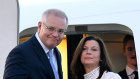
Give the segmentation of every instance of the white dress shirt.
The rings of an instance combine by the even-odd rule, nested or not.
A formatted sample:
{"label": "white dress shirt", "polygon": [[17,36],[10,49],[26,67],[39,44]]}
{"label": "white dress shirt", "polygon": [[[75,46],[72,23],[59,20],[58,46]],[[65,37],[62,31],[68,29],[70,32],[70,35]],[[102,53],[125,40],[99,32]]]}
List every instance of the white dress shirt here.
{"label": "white dress shirt", "polygon": [[[84,74],[84,79],[97,79],[99,75],[99,68],[101,67],[98,67],[96,68],[90,72],[86,74]],[[102,76],[101,79],[122,79],[118,74],[113,72],[109,72],[105,71]]]}
{"label": "white dress shirt", "polygon": [[[57,61],[56,56],[54,52],[54,49],[50,50],[43,44],[38,35],[38,31],[35,35],[35,36],[42,47],[46,54],[47,55],[48,51],[52,51],[53,53],[53,60],[52,60],[56,70],[58,71]],[[48,57],[49,60],[49,56],[46,57]]]}
{"label": "white dress shirt", "polygon": [[129,79],[134,79],[135,75],[133,72],[136,70],[134,70],[127,65],[126,68],[126,72]]}

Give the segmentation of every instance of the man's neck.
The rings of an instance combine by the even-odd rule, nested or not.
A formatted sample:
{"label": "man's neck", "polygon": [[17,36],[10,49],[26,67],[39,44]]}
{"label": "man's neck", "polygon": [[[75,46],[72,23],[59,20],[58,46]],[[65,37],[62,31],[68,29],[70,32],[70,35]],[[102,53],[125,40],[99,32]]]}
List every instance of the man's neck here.
{"label": "man's neck", "polygon": [[136,71],[137,71],[137,65],[126,64],[129,66],[129,67]]}

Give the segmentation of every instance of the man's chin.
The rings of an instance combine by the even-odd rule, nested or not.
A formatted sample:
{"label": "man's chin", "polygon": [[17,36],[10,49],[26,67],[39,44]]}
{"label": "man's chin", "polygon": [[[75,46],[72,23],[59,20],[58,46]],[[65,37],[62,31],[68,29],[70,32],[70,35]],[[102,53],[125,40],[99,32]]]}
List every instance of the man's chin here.
{"label": "man's chin", "polygon": [[46,43],[47,48],[52,49],[56,47],[57,45],[57,43],[55,42],[50,41]]}
{"label": "man's chin", "polygon": [[48,46],[52,49],[55,48],[57,44],[51,44]]}

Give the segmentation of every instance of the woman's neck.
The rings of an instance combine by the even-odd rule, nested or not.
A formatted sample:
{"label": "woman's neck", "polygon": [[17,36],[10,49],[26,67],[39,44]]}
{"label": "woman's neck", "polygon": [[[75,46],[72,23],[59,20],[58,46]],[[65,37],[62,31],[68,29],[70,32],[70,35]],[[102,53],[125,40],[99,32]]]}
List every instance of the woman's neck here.
{"label": "woman's neck", "polygon": [[100,66],[96,65],[98,66],[89,65],[85,65],[87,66],[84,66],[86,74],[87,73],[88,73],[97,68],[98,67]]}

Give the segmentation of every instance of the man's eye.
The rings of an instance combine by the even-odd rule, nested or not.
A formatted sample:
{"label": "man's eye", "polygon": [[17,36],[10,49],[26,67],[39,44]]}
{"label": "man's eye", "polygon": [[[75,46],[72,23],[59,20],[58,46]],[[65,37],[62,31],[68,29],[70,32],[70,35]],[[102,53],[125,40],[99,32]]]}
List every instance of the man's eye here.
{"label": "man's eye", "polygon": [[128,51],[132,51],[134,49],[132,48],[128,48]]}
{"label": "man's eye", "polygon": [[51,27],[47,29],[51,30],[49,31],[54,31],[54,28]]}
{"label": "man's eye", "polygon": [[64,30],[60,30],[57,32],[61,33],[64,33]]}

